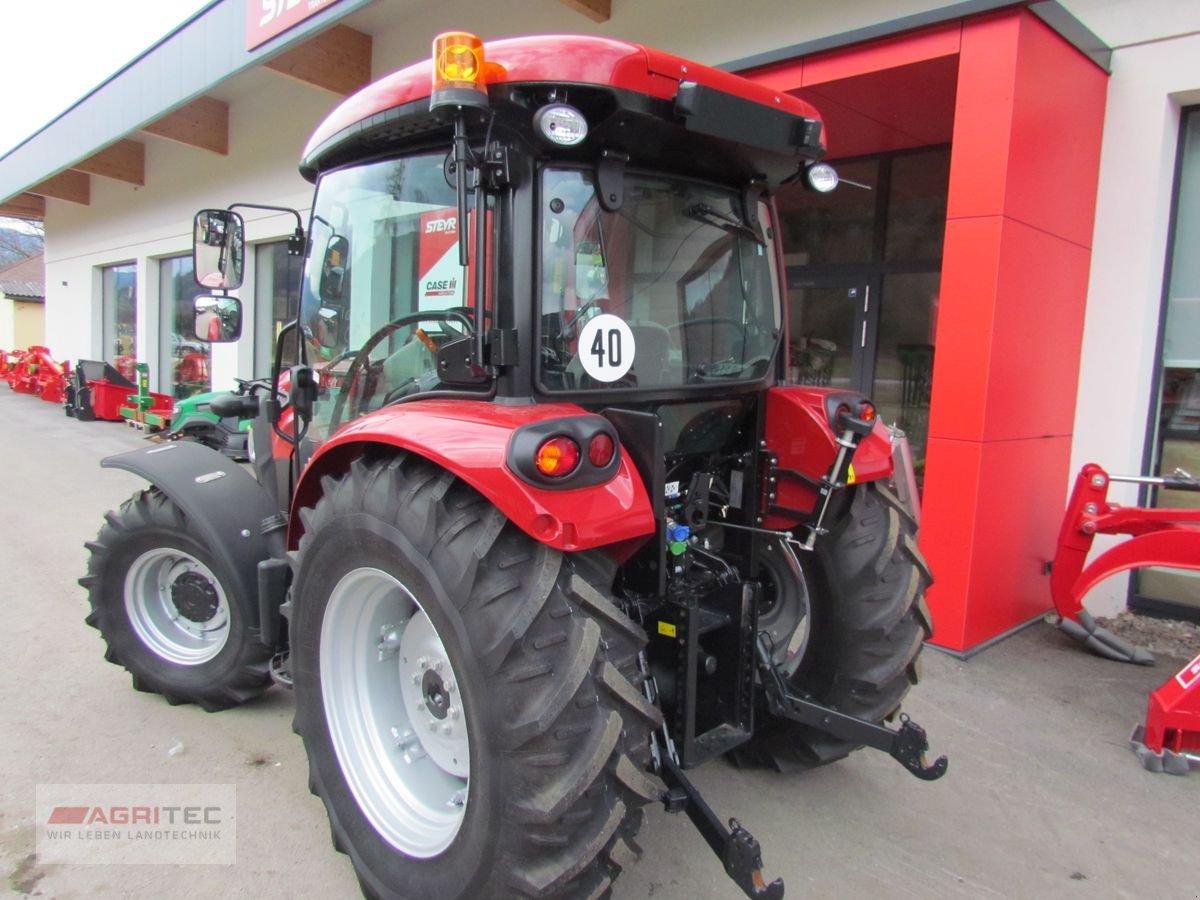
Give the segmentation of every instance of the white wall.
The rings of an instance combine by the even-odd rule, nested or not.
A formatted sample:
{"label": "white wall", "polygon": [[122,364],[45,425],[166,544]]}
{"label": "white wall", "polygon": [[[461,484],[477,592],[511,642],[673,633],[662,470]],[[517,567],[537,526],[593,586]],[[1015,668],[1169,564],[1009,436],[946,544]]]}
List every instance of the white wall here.
{"label": "white wall", "polygon": [[[146,145],[146,184],[140,187],[100,177],[91,178],[91,202],[88,206],[48,200],[46,222],[46,340],[57,359],[102,358],[100,318],[100,268],[130,261],[138,263],[138,296],[137,357],[152,364],[152,384],[161,384],[158,365],[159,305],[159,259],[190,252],[192,219],[197,209],[245,201],[297,207],[306,220],[312,189],[296,172],[295,161],[313,126],[339,101],[338,97],[270,73],[256,72],[243,76],[257,88],[230,105],[230,155],[224,156],[145,135],[133,136]],[[249,376],[254,335],[249,332],[238,345],[213,347],[213,387],[231,387],[233,375]],[[250,243],[289,236],[294,228],[294,217],[243,209]],[[253,285],[253,252],[247,258],[246,285]]]}
{"label": "white wall", "polygon": [[[1156,349],[1181,107],[1200,102],[1200,5],[1169,0],[1143,0],[1137,3],[1109,4],[1100,22],[1110,43],[1116,47],[1109,86],[1072,457],[1072,476],[1086,462],[1096,462],[1112,473],[1141,473],[1154,378],[1159,364]],[[1128,577],[1116,577],[1101,584],[1086,601],[1091,612],[1105,615],[1124,607]],[[1109,499],[1132,506],[1138,501],[1133,486],[1114,486]],[[1115,542],[1110,539],[1097,539],[1097,553]]]}

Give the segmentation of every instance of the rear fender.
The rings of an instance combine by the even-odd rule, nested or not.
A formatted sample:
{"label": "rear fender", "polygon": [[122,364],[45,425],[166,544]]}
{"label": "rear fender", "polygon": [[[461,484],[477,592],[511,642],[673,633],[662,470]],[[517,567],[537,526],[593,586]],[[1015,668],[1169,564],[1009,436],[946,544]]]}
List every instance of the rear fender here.
{"label": "rear fender", "polygon": [[613,475],[602,483],[564,489],[537,486],[518,476],[507,463],[511,438],[521,427],[549,420],[595,416],[572,404],[541,404],[515,407],[470,400],[430,399],[389,406],[352,422],[320,447],[304,470],[295,493],[287,542],[295,549],[304,530],[298,510],[315,505],[323,492],[321,478],[346,471],[352,462],[372,448],[393,448],[418,454],[450,472],[475,488],[526,534],[540,542],[562,551],[579,551],[655,535],[656,526],[647,490],[623,447]]}
{"label": "rear fender", "polygon": [[173,500],[183,511],[203,544],[223,563],[235,580],[228,588],[250,598],[259,598],[259,563],[274,557],[283,559],[282,522],[278,510],[266,491],[240,466],[217,451],[191,441],[173,441],[108,457],[101,462],[102,467],[126,470],[144,478]]}
{"label": "rear fender", "polygon": [[[763,525],[769,528],[789,528],[813,511],[818,497],[818,485],[833,464],[838,448],[829,413],[831,403],[841,393],[861,400],[861,395],[831,389],[796,386],[781,386],[768,389],[765,437],[767,451],[776,457],[775,496]],[[861,441],[853,457],[849,483],[862,483],[890,478],[894,470],[891,441],[886,426],[878,421],[872,432]]]}

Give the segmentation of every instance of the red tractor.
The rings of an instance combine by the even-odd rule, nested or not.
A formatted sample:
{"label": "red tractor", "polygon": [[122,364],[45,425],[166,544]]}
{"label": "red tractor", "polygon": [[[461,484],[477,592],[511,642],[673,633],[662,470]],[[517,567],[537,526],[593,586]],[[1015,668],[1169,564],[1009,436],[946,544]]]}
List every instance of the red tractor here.
{"label": "red tractor", "polygon": [[[178,441],[104,460],[152,483],[106,519],[82,581],[111,661],[130,670],[135,688],[218,711],[254,697],[276,681],[292,688],[313,789],[325,802],[336,846],[351,856],[365,895],[384,897],[569,897],[602,894],[619,870],[613,852],[636,835],[647,802],[688,814],[747,896],[781,897],[784,885],[763,879],[757,841],[733,819],[727,829],[683,773],[717,755],[826,764],[865,744],[885,750],[923,779],[942,775],[946,760],[925,764],[925,732],[898,712],[930,625],[922,598],[931,576],[916,546],[916,522],[889,486],[895,474],[890,437],[867,398],[846,390],[788,385],[784,265],[772,191],[797,179],[828,190],[837,176],[822,162],[821,121],[809,105],[727,73],[634,44],[594,37],[533,37],[488,43],[458,32],[435,40],[433,60],[394,73],[344,102],[314,133],[300,167],[318,185],[306,235],[298,212],[294,250],[306,258],[296,319],[280,335],[271,387],[260,396],[231,396],[218,414],[252,416],[253,476],[205,446]],[[233,207],[196,216],[196,279],[229,290],[241,284],[244,225]],[[196,298],[197,332],[215,314],[240,334],[241,302],[222,292]]]}

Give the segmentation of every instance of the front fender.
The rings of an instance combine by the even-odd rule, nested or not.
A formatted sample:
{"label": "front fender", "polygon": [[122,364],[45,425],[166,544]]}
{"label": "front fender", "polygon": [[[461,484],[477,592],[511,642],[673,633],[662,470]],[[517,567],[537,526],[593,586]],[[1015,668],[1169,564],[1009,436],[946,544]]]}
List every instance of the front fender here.
{"label": "front fender", "polygon": [[173,441],[116,455],[102,460],[101,467],[126,470],[145,478],[173,500],[183,511],[203,543],[222,561],[235,580],[230,589],[250,598],[258,598],[258,564],[274,556],[283,556],[279,512],[265,490],[241,467],[217,451],[191,441]]}
{"label": "front fender", "polygon": [[289,531],[289,546],[295,548],[304,529],[297,510],[314,505],[322,493],[321,477],[343,471],[369,447],[382,445],[413,452],[448,470],[481,493],[520,529],[539,542],[563,551],[578,551],[653,535],[656,528],[652,507],[645,487],[623,448],[616,474],[603,484],[571,489],[540,488],[521,479],[505,463],[511,435],[521,426],[549,419],[594,415],[575,405],[562,403],[510,407],[479,400],[428,399],[389,406],[352,422],[320,447],[304,470],[296,491]]}

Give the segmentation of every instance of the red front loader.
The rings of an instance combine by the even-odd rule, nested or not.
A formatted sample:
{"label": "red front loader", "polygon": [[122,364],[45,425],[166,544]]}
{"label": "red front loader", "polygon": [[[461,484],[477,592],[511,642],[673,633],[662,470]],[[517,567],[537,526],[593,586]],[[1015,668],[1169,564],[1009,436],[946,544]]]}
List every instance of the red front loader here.
{"label": "red front loader", "polygon": [[[942,774],[946,761],[924,764],[925,733],[898,713],[929,625],[922,598],[931,577],[915,545],[916,523],[889,488],[894,468],[888,433],[860,394],[787,385],[784,268],[772,191],[796,178],[832,188],[816,111],[792,97],[646,47],[594,37],[535,37],[488,43],[454,33],[437,39],[433,60],[392,74],[346,101],[314,133],[300,167],[318,185],[306,235],[298,215],[294,249],[306,256],[297,317],[280,337],[270,399],[232,397],[224,414],[253,414],[254,478],[212,450],[182,441],[105,460],[150,480],[99,532],[85,579],[95,624],[138,688],[219,710],[265,691],[273,678],[292,687],[314,788],[326,805],[336,846],[351,856],[365,894],[416,898],[598,896],[618,874],[614,851],[634,837],[648,802],[687,812],[747,896],[781,897],[783,884],[763,879],[757,841],[735,821],[728,829],[703,802],[683,771],[717,755],[827,763],[864,744],[884,749],[924,779]],[[217,293],[197,299],[197,336],[237,337],[244,231],[233,207],[196,216],[196,278]]]}

